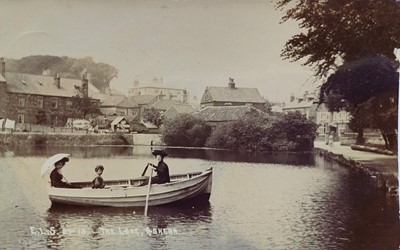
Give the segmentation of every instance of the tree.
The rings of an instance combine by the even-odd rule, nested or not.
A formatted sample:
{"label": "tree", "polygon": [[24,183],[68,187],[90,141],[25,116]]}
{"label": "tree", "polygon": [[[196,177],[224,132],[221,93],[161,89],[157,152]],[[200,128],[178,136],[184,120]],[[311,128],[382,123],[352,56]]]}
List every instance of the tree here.
{"label": "tree", "polygon": [[73,117],[76,118],[85,118],[89,115],[91,115],[96,116],[101,114],[99,106],[96,101],[84,95],[83,90],[84,89],[80,86],[74,85],[76,94],[72,99],[72,103]]}
{"label": "tree", "polygon": [[10,59],[7,60],[7,71],[14,72],[32,74],[40,74],[45,73],[51,75],[59,74],[61,77],[79,79],[84,72],[90,73],[91,83],[101,91],[104,92],[110,85],[111,80],[118,76],[118,70],[114,67],[105,63],[95,63],[92,57],[79,58],[61,57],[45,55],[36,55],[32,56],[24,57],[18,60]]}
{"label": "tree", "polygon": [[261,115],[251,114],[247,115],[236,121],[217,127],[212,133],[206,144],[207,146],[235,150],[268,151],[272,151],[305,150],[311,147],[311,143],[316,137],[317,125],[298,112],[288,113],[290,114]]}
{"label": "tree", "polygon": [[315,76],[327,76],[331,69],[336,69],[340,61],[348,62],[366,57],[382,54],[387,56],[393,59],[393,49],[400,44],[400,1],[394,0],[279,0],[275,8],[287,11],[282,20],[285,21],[292,19],[299,22],[302,33],[295,35],[286,43],[282,53],[283,58],[297,61],[301,59],[305,59],[304,65],[316,67]]}
{"label": "tree", "polygon": [[201,147],[205,145],[207,139],[210,135],[211,131],[211,127],[203,120],[196,118],[192,115],[188,114],[181,114],[175,118],[166,120],[161,130],[162,139],[167,145],[180,146],[184,146]]}
{"label": "tree", "polygon": [[268,121],[266,116],[263,117],[259,115],[250,113],[238,120],[229,123],[218,126],[212,133],[206,144],[206,145],[210,147],[223,148],[233,150],[250,150],[252,151],[265,150],[265,146],[261,145],[262,140],[265,136],[266,130],[269,125]]}
{"label": "tree", "polygon": [[39,110],[38,111],[36,116],[37,122],[37,124],[43,125],[47,123],[47,116],[45,111],[41,109]]}
{"label": "tree", "polygon": [[362,134],[364,128],[370,128],[379,129],[386,143],[388,149],[397,150],[396,138],[398,101],[398,74],[392,60],[384,56],[377,56],[346,63],[336,70],[321,87],[320,96],[320,101],[326,101],[330,110],[335,111],[342,109],[349,110],[353,117],[350,124],[351,128],[358,132],[357,143],[362,143]]}
{"label": "tree", "polygon": [[144,120],[150,122],[154,124],[158,127],[160,127],[162,123],[161,116],[161,115],[154,107],[150,107],[143,112],[143,116]]}
{"label": "tree", "polygon": [[298,150],[307,149],[311,147],[311,142],[313,142],[316,137],[317,125],[313,122],[305,117],[306,116],[297,111],[295,112],[290,112],[278,117],[278,119],[274,120],[266,135],[263,139],[267,144],[268,142],[270,148],[274,150]]}

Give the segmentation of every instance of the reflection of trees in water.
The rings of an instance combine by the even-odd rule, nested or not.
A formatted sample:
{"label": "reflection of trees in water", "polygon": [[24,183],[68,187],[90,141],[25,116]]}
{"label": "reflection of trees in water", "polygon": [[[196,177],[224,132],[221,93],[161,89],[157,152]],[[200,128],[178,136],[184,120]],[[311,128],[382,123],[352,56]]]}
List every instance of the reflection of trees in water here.
{"label": "reflection of trees in water", "polygon": [[[169,155],[169,157],[180,158],[203,159],[216,161],[239,162],[270,163],[296,165],[315,165],[314,154],[312,151],[306,152],[239,152],[223,150],[207,149],[181,148],[170,148],[166,147],[164,148]],[[159,149],[162,147],[138,146],[54,146],[38,146],[32,147],[28,146],[24,147],[21,146],[14,149],[17,156],[47,156],[62,152],[67,152],[77,158],[135,158],[152,157],[151,153],[153,149]]]}
{"label": "reflection of trees in water", "polygon": [[239,152],[223,150],[203,149],[177,148],[167,148],[166,150],[171,157],[186,158],[190,155],[190,158],[197,158],[216,161],[239,162],[271,163],[279,164],[298,165],[315,165],[314,154],[312,151],[306,152]]}

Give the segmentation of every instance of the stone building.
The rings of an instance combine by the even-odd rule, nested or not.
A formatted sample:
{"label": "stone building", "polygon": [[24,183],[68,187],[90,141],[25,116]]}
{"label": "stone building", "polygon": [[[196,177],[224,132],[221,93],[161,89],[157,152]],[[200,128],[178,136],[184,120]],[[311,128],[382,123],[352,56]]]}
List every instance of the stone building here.
{"label": "stone building", "polygon": [[213,87],[207,86],[202,97],[200,104],[202,109],[209,106],[252,106],[256,108],[262,109],[265,105],[265,101],[259,93],[257,88],[239,88],[235,86],[234,78],[229,78],[228,87]]}
{"label": "stone building", "polygon": [[14,120],[18,123],[25,123],[64,126],[69,117],[73,117],[76,111],[73,103],[77,94],[76,86],[81,87],[84,97],[89,98],[92,105],[100,107],[100,100],[90,98],[90,93],[98,91],[89,81],[85,75],[80,79],[72,79],[62,78],[57,74],[54,76],[25,74],[21,73],[6,72],[6,66],[3,58],[1,64],[0,91],[0,118],[6,118]]}

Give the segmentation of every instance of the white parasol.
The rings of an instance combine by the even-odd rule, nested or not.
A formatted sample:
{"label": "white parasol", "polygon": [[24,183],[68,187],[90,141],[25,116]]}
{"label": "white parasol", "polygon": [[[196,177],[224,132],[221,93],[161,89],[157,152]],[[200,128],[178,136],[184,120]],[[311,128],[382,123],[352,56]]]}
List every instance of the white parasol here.
{"label": "white parasol", "polygon": [[67,158],[71,155],[69,154],[64,153],[61,153],[54,155],[47,159],[45,163],[41,166],[41,174],[42,178],[43,176],[50,168],[54,167],[54,163],[55,163],[60,160],[64,158]]}

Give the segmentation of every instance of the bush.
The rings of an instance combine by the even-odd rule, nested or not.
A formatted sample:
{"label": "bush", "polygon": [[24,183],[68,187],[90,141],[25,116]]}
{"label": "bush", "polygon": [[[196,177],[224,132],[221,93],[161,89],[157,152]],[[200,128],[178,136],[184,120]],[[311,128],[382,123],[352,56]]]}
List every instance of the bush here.
{"label": "bush", "polygon": [[207,125],[205,121],[188,114],[180,115],[173,119],[166,120],[161,130],[161,136],[164,143],[171,146],[180,146],[203,147],[205,144],[207,139],[211,133],[211,126]]}
{"label": "bush", "polygon": [[234,150],[269,151],[279,151],[302,150],[307,149],[311,147],[311,143],[316,137],[317,125],[298,112],[280,115],[268,116],[251,114],[239,120],[217,127],[212,133],[206,144],[209,147],[214,147]]}

